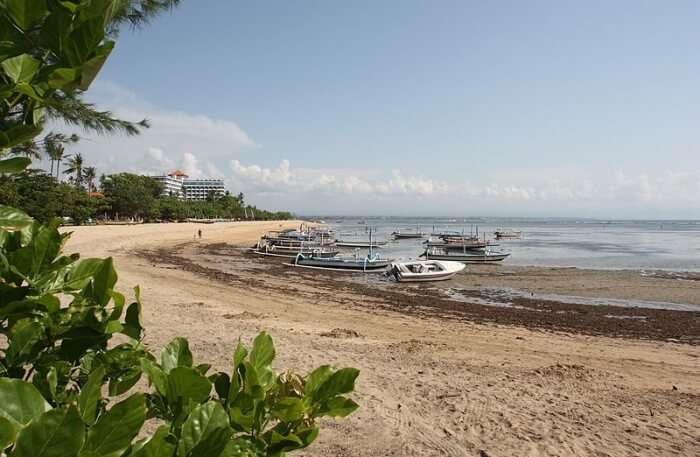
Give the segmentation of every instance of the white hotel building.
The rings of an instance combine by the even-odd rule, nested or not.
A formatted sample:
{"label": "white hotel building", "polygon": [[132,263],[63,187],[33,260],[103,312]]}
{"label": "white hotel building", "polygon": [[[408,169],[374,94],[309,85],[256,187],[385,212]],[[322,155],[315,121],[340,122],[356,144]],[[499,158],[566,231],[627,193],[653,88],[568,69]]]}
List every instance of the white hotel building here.
{"label": "white hotel building", "polygon": [[188,200],[206,200],[211,193],[216,197],[220,197],[226,194],[223,180],[217,179],[190,179],[186,174],[179,170],[175,170],[164,175],[156,176],[152,177],[164,185],[163,195]]}

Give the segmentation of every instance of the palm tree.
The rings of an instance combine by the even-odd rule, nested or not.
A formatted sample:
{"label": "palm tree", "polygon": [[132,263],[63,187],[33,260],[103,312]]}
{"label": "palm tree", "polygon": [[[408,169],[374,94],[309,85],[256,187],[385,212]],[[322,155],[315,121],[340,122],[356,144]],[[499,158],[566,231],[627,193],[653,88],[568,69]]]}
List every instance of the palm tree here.
{"label": "palm tree", "polygon": [[84,168],[83,176],[84,180],[87,185],[88,192],[92,192],[95,190],[94,181],[96,178],[96,168],[92,166]]}
{"label": "palm tree", "polygon": [[50,161],[50,173],[53,177],[54,164],[63,156],[64,150],[63,146],[59,144],[50,143],[45,145],[46,154]]}
{"label": "palm tree", "polygon": [[55,176],[58,181],[59,177],[59,173],[60,165],[63,159],[67,158],[63,145],[59,144],[55,144],[47,148],[47,153],[51,161],[51,170],[53,175],[53,170],[54,162],[56,165],[56,169]]}
{"label": "palm tree", "polygon": [[70,178],[75,184],[78,188],[82,187],[84,179],[84,161],[82,155],[78,153],[72,156],[71,156],[67,163],[67,167],[64,171],[64,174],[74,175]]}
{"label": "palm tree", "polygon": [[22,143],[12,148],[11,151],[12,154],[26,157],[30,159],[41,159],[41,150],[36,142],[30,140]]}
{"label": "palm tree", "polygon": [[[50,160],[51,170],[50,172],[53,177],[54,164],[59,163],[64,157],[64,147],[67,145],[77,143],[81,138],[76,134],[67,134],[52,132],[50,132],[45,135],[42,141],[45,154]],[[55,177],[58,179],[58,169]]]}

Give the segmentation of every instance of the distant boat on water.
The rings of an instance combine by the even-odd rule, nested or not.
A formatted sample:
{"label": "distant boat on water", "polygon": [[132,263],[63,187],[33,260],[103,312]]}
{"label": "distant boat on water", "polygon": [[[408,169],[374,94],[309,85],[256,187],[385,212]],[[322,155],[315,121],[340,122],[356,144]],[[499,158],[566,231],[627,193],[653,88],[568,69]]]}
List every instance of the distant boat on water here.
{"label": "distant boat on water", "polygon": [[372,241],[371,243],[368,241],[347,241],[339,240],[335,242],[335,246],[345,248],[380,248],[388,243],[386,241]]}
{"label": "distant boat on water", "polygon": [[395,240],[408,239],[423,239],[427,234],[419,230],[415,231],[409,230],[395,230],[391,235]]}
{"label": "distant boat on water", "polygon": [[505,229],[499,229],[494,232],[495,237],[498,239],[518,239],[522,237],[522,232],[511,229],[503,230]]}

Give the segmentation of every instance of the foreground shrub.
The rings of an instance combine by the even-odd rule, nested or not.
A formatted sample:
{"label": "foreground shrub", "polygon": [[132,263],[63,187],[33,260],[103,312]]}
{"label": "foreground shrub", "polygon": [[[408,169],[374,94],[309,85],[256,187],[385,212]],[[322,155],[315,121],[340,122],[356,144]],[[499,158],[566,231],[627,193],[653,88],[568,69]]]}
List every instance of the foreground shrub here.
{"label": "foreground shrub", "polygon": [[[174,338],[156,358],[141,342],[143,331],[139,288],[134,291],[135,300],[127,305],[125,297],[114,289],[118,278],[111,259],[80,259],[78,255],[62,255],[62,249],[69,235],[58,232],[58,219],[42,225],[20,210],[0,205],[0,333],[5,337],[0,342],[0,454],[12,457],[93,457],[278,456],[310,445],[318,435],[317,419],[324,417],[345,417],[359,406],[345,395],[352,392],[359,371],[353,368],[335,369],[323,365],[305,376],[289,371],[278,375],[271,367],[276,353],[271,336],[263,332],[256,337],[249,348],[239,342],[232,355],[230,371],[209,374],[210,364],[195,364],[186,339]],[[153,435],[136,441],[146,420],[159,420],[162,424]],[[151,390],[134,393],[133,386],[144,376]],[[0,160],[0,173],[14,170],[15,164]],[[120,335],[121,344],[110,344],[114,335]]]}

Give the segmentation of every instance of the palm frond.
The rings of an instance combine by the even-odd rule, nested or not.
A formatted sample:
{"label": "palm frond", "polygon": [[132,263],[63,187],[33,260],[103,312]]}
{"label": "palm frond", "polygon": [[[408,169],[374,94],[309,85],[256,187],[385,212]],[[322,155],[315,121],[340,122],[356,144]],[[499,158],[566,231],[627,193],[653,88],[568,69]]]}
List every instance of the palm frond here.
{"label": "palm frond", "polygon": [[131,136],[141,133],[141,130],[150,127],[150,122],[146,119],[136,122],[128,121],[116,118],[110,111],[100,111],[92,104],[83,101],[78,94],[60,94],[56,93],[46,103],[46,113],[49,118],[66,122],[67,124],[81,127],[85,130],[95,132],[99,134],[122,133]]}
{"label": "palm frond", "polygon": [[115,0],[115,4],[113,7],[113,12],[112,23],[110,29],[111,34],[117,34],[120,26],[127,22],[133,28],[137,28],[147,24],[154,17],[164,12],[170,11],[176,7],[180,2],[180,0]]}

